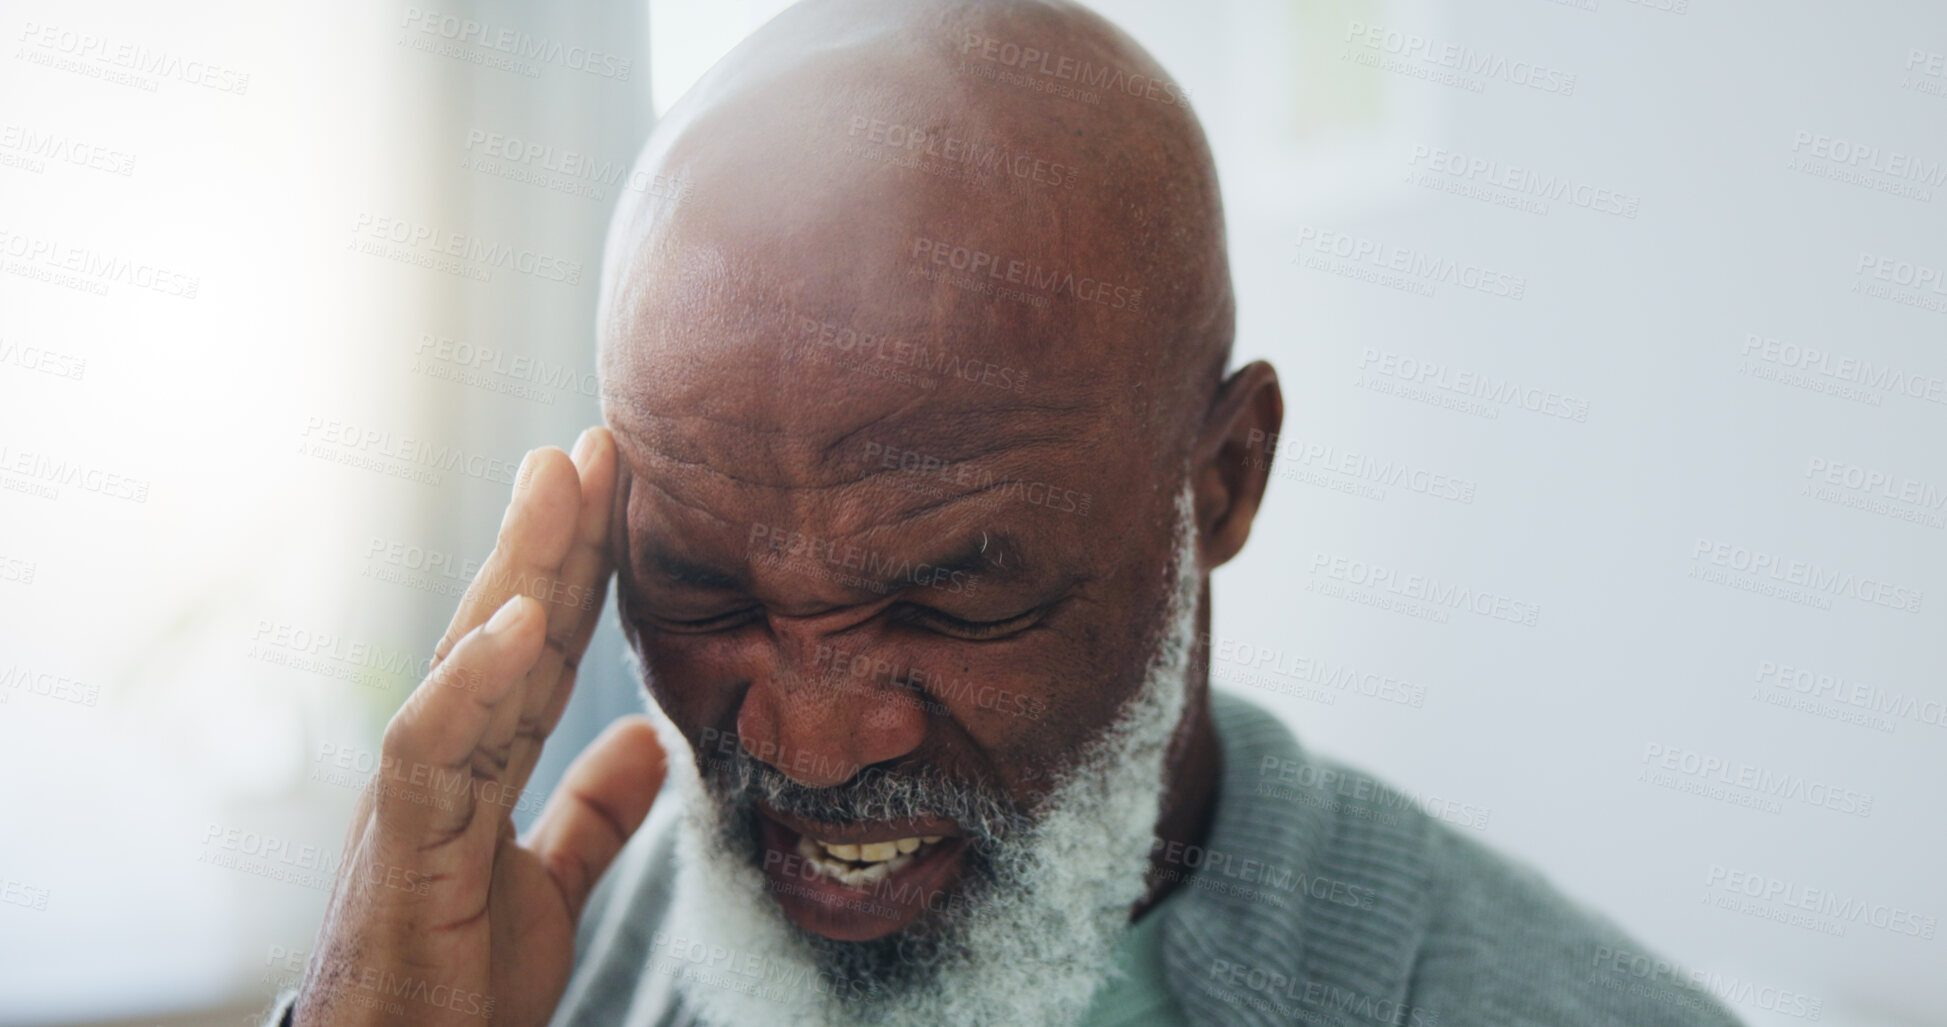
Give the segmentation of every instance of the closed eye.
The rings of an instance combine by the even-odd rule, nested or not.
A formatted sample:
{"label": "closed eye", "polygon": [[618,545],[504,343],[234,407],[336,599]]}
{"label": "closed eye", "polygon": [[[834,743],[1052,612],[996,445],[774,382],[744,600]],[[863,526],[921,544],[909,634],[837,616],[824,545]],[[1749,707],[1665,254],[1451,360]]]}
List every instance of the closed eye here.
{"label": "closed eye", "polygon": [[928,607],[908,604],[896,612],[897,619],[939,634],[971,641],[991,641],[1011,636],[1031,627],[1039,618],[1046,608],[1038,607],[1004,619],[984,621],[969,620],[952,616]]}
{"label": "closed eye", "polygon": [[681,620],[649,615],[644,618],[650,626],[657,630],[683,634],[700,634],[728,630],[756,619],[762,613],[758,607],[746,607],[699,619]]}

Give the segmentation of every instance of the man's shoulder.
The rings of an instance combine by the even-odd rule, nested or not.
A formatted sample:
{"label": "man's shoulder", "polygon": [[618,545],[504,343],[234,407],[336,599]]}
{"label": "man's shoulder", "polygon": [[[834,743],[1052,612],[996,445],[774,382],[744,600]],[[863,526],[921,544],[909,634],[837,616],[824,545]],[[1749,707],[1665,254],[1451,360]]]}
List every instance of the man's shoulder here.
{"label": "man's shoulder", "polygon": [[1435,871],[1429,896],[1430,914],[1414,966],[1411,989],[1416,1005],[1441,1011],[1443,1024],[1548,1025],[1715,1027],[1739,1023],[1705,987],[1674,961],[1629,936],[1611,920],[1572,901],[1538,871],[1437,820],[1428,835]]}
{"label": "man's shoulder", "polygon": [[1462,1027],[1466,1025],[1728,1025],[1738,1023],[1689,973],[1629,937],[1608,919],[1577,904],[1535,870],[1474,836],[1489,820],[1483,807],[1441,796],[1418,794],[1339,761],[1310,755],[1270,714],[1234,697],[1224,697],[1218,722],[1228,760],[1224,780],[1232,819],[1295,824],[1283,840],[1302,865],[1310,892],[1300,907],[1292,994],[1312,1006],[1339,1004],[1336,1014],[1308,1022],[1359,1023],[1389,1022],[1401,1027]]}

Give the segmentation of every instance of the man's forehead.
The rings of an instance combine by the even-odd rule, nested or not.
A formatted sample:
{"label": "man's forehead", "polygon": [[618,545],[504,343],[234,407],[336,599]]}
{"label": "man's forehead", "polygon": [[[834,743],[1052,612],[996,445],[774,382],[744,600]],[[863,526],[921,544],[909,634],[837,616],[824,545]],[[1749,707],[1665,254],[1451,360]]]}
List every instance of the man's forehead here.
{"label": "man's forehead", "polygon": [[[847,573],[806,582],[798,572],[781,572],[801,601],[818,592],[839,605],[905,590],[919,567],[926,583],[971,573],[988,582],[1040,580],[1056,570],[1027,554],[1055,552],[1020,499],[1025,481],[1079,481],[1077,443],[997,429],[986,436],[915,432],[911,415],[856,432],[853,443],[826,447],[822,462],[803,441],[705,421],[656,420],[648,433],[616,433],[619,452],[630,471],[619,514],[628,579],[649,575],[674,584],[712,590],[752,591],[763,573],[750,562],[771,552],[847,569]],[[693,459],[693,453],[736,453],[743,455]]]}
{"label": "man's forehead", "polygon": [[[933,576],[976,569],[985,581],[1041,579],[1057,569],[1027,554],[1056,552],[1049,526],[1047,502],[1050,489],[1069,507],[1098,487],[1095,476],[1109,463],[1105,397],[1098,388],[1013,390],[960,380],[928,389],[875,378],[859,381],[843,369],[805,359],[764,340],[731,340],[730,344],[661,375],[645,375],[638,389],[604,398],[628,481],[620,523],[633,573],[700,588],[749,590],[753,582],[750,556],[771,551],[807,554],[841,568],[856,564],[858,578],[873,568],[924,566]],[[823,582],[816,590],[840,602],[838,584]]]}
{"label": "man's forehead", "polygon": [[1101,411],[1089,402],[1030,403],[1017,400],[907,401],[880,393],[830,391],[830,383],[816,378],[778,389],[724,383],[732,401],[700,403],[696,392],[668,398],[649,392],[634,401],[610,407],[618,451],[633,477],[646,477],[676,505],[711,511],[725,521],[766,510],[793,511],[835,502],[858,508],[859,517],[912,518],[962,496],[973,496],[1025,477],[1063,481],[1075,479],[1100,460],[1105,431]]}
{"label": "man's forehead", "polygon": [[[874,393],[943,405],[1005,406],[1011,401],[1066,406],[1119,373],[1132,376],[1155,362],[1143,348],[1144,326],[1140,317],[1103,306],[997,299],[959,279],[939,282],[931,253],[970,262],[993,255],[938,246],[908,224],[863,234],[852,225],[826,241],[819,226],[806,226],[794,246],[737,238],[721,224],[683,224],[666,243],[669,252],[645,255],[632,264],[605,319],[602,358],[605,400],[626,407],[655,396],[664,402],[694,392],[702,402],[721,397],[725,382],[744,390],[816,379],[851,393]],[[1024,231],[1011,236],[1024,251],[1040,237]]]}
{"label": "man's forehead", "polygon": [[1042,459],[1057,459],[1063,442],[1090,444],[1112,407],[1114,372],[1074,353],[1081,340],[1070,340],[1069,353],[1025,324],[938,316],[924,296],[894,284],[872,291],[869,300],[780,288],[751,273],[688,302],[657,303],[612,340],[603,383],[604,412],[627,458],[707,466],[749,481],[813,488],[857,480],[883,465],[888,448],[919,453],[921,459],[960,461],[1010,452]]}

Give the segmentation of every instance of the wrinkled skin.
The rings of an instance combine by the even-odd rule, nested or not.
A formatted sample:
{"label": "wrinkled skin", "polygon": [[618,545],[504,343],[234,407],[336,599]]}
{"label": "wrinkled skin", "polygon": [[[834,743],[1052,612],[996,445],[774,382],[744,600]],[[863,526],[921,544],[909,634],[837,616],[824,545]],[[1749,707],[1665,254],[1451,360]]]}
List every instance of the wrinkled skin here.
{"label": "wrinkled skin", "polygon": [[[1165,602],[1175,497],[1193,486],[1202,629],[1209,629],[1208,573],[1244,546],[1270,470],[1252,441],[1277,433],[1283,409],[1274,371],[1258,362],[1225,375],[1234,318],[1215,175],[1193,115],[1150,91],[1099,90],[1093,103],[986,74],[1071,86],[1062,59],[1162,82],[1162,72],[1124,36],[1086,11],[1058,4],[814,0],[788,10],[721,61],[655,131],[636,170],[681,187],[632,195],[618,210],[606,254],[600,323],[605,420],[574,448],[530,452],[495,548],[436,651],[436,667],[389,724],[382,754],[392,767],[436,766],[456,782],[435,802],[383,774],[363,799],[295,1015],[299,1024],[475,1022],[485,1001],[496,1023],[546,1023],[572,969],[572,932],[593,885],[648,812],[663,778],[664,755],[645,719],[623,719],[578,758],[528,838],[516,838],[502,794],[519,794],[564,704],[601,607],[515,596],[514,580],[600,594],[613,569],[624,627],[643,658],[653,696],[705,760],[714,745],[739,745],[808,786],[836,785],[869,768],[897,773],[925,767],[992,784],[1031,810],[1073,752],[1108,724],[1139,682]],[[1218,757],[1201,655],[1167,766],[1158,836],[1194,842],[1212,812]],[[839,915],[785,902],[799,925],[841,940],[882,937],[920,915]],[[897,166],[915,129],[963,173]],[[371,980],[432,985],[400,1010],[374,1000]],[[1005,149],[1006,161],[965,172],[948,141]],[[1047,73],[1016,65],[1023,46],[1048,54]],[[1170,885],[1156,866],[1135,916]]]}
{"label": "wrinkled skin", "polygon": [[[727,737],[807,785],[838,785],[863,768],[941,770],[994,783],[1028,808],[1078,747],[1105,726],[1138,685],[1167,593],[1171,508],[1187,477],[1195,482],[1202,571],[1226,562],[1243,545],[1269,470],[1251,455],[1252,430],[1275,434],[1283,411],[1273,371],[1256,363],[1222,380],[1233,318],[1215,180],[1200,133],[1184,107],[1116,92],[1093,104],[1043,96],[975,75],[988,40],[1019,41],[1160,78],[1146,57],[1100,20],[1053,6],[843,3],[792,9],[730,56],[673,110],[637,167],[687,187],[679,204],[646,199],[616,216],[602,321],[605,411],[622,456],[615,538],[622,612],[661,706],[702,754]],[[1208,814],[1217,758],[1199,660],[1158,829],[1167,840],[1194,840]],[[1025,162],[956,177],[885,163],[924,153],[921,132],[941,155],[998,144]],[[801,927],[860,940],[893,932],[911,919],[841,915],[781,898]],[[1104,283],[1083,296],[1006,277],[1013,261]],[[953,269],[957,246],[980,280],[1043,303],[915,275]],[[858,580],[885,566],[914,567],[879,593]],[[931,388],[900,375],[939,366]],[[877,834],[953,832],[939,823]]]}

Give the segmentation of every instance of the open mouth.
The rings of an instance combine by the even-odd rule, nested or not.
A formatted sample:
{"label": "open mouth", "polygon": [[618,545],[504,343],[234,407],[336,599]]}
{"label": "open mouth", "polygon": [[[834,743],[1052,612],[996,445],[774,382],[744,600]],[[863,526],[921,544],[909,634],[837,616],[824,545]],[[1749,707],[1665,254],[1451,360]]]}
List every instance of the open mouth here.
{"label": "open mouth", "polygon": [[948,889],[955,885],[969,841],[948,822],[903,822],[832,827],[787,818],[760,807],[758,814],[763,869],[772,893],[789,917],[803,928],[839,940],[868,940],[889,934],[918,919],[930,909],[942,909]]}
{"label": "open mouth", "polygon": [[855,887],[881,882],[910,865],[926,857],[943,838],[937,835],[899,838],[894,841],[857,844],[839,844],[817,840],[801,833],[796,849],[813,870],[827,877]]}

